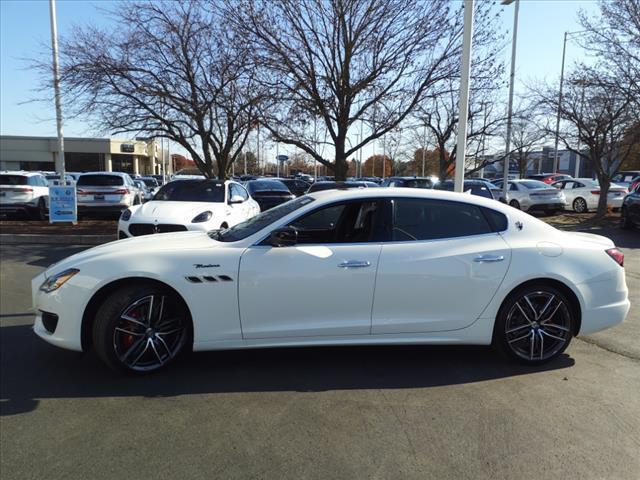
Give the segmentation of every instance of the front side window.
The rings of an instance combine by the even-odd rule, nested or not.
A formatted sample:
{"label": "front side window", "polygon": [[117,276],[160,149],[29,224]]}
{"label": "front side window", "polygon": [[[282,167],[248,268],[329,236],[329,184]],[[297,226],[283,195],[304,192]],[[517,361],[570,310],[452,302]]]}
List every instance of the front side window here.
{"label": "front side window", "polygon": [[392,241],[410,241],[452,238],[491,233],[493,229],[483,214],[481,208],[475,205],[465,203],[427,199],[406,199],[400,198],[393,201]]}
{"label": "front side window", "polygon": [[305,244],[354,243],[381,241],[384,234],[384,229],[380,220],[382,216],[381,202],[375,200],[363,201],[334,204],[321,208],[293,221],[290,225],[298,230],[298,243]]}

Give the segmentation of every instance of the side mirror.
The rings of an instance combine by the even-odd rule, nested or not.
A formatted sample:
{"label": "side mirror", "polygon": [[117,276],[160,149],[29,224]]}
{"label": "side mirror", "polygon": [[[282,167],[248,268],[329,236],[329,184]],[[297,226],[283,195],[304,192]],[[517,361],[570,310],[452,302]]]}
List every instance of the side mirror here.
{"label": "side mirror", "polygon": [[228,203],[231,204],[237,204],[242,203],[244,202],[244,198],[241,196],[239,195],[235,195],[230,198]]}
{"label": "side mirror", "polygon": [[281,247],[292,246],[296,244],[298,239],[298,231],[293,227],[288,226],[277,229],[271,232],[269,240],[269,243],[275,247]]}

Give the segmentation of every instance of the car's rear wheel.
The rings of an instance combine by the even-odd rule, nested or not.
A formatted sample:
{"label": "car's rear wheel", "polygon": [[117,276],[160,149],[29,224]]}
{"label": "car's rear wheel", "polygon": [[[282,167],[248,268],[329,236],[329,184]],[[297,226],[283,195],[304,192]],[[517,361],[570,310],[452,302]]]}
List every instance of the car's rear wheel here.
{"label": "car's rear wheel", "polygon": [[584,213],[588,211],[586,200],[580,197],[579,197],[574,200],[573,205],[573,210],[577,213]]}
{"label": "car's rear wheel", "polygon": [[514,199],[509,202],[509,205],[513,207],[514,208],[519,209],[521,208],[520,205],[518,201]]}
{"label": "car's rear wheel", "polygon": [[34,220],[46,220],[46,206],[45,202],[43,198],[40,198],[40,199],[37,206],[31,213],[30,217]]}
{"label": "car's rear wheel", "polygon": [[621,228],[626,229],[632,229],[634,226],[630,219],[629,220],[627,208],[623,207],[621,210],[620,224]]}
{"label": "car's rear wheel", "polygon": [[98,356],[110,367],[117,370],[144,373],[155,371],[167,365],[185,349],[190,337],[190,318],[186,305],[173,291],[150,284],[146,285],[124,287],[115,291],[103,302],[96,316],[93,331],[93,341]]}
{"label": "car's rear wheel", "polygon": [[531,364],[541,364],[549,361],[563,353],[570,343],[577,320],[571,304],[563,293],[557,289],[547,285],[541,284],[526,287],[515,292],[509,296],[500,309],[494,330],[494,343],[510,357],[522,363]]}

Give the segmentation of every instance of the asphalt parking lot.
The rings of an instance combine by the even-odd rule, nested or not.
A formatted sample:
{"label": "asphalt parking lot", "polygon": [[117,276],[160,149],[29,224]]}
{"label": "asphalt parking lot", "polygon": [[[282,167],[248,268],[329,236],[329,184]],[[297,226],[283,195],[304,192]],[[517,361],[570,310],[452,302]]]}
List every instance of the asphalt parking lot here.
{"label": "asphalt parking lot", "polygon": [[3,479],[50,478],[167,478],[342,478],[529,479],[640,479],[640,260],[640,233],[614,229],[600,232],[612,238],[625,253],[632,308],[626,322],[613,329],[574,340],[564,356],[542,368],[530,368],[508,363],[487,348],[425,347],[314,348],[198,353],[181,359],[168,370],[145,377],[118,376],[105,368],[92,353],[78,354],[57,349],[36,338],[31,329],[29,280],[46,266],[86,247],[34,245],[3,245],[0,249],[0,300],[0,471]]}

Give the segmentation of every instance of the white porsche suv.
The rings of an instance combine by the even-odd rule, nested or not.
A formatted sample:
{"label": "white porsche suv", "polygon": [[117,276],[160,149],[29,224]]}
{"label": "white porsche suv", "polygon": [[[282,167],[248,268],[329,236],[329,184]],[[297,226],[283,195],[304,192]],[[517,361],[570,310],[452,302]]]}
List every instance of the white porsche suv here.
{"label": "white porsche suv", "polygon": [[150,234],[192,230],[203,231],[228,228],[246,220],[260,213],[260,208],[257,202],[253,200],[245,188],[237,182],[206,179],[183,179],[169,182],[158,191],[152,200],[141,205],[132,206],[123,212],[119,220],[118,235],[119,239]]}
{"label": "white porsche suv", "polygon": [[44,175],[38,172],[16,171],[4,171],[0,173],[0,213],[7,214],[11,214],[20,213],[28,215],[34,219],[41,220],[45,220],[47,215],[49,200],[49,190],[47,181]]}

